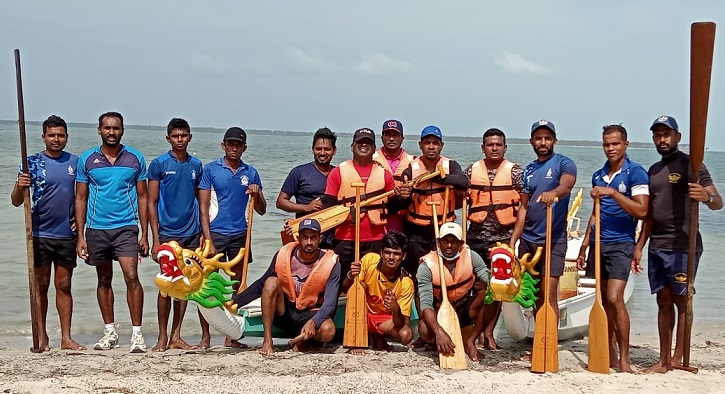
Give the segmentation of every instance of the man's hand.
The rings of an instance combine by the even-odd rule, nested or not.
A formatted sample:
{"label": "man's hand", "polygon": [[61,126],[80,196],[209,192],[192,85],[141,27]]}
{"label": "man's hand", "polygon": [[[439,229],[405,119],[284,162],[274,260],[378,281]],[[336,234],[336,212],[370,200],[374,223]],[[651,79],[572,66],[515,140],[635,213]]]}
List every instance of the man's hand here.
{"label": "man's hand", "polygon": [[437,349],[439,353],[450,355],[454,354],[455,350],[455,346],[452,341],[449,335],[440,327],[436,332],[436,339]]}
{"label": "man's hand", "polygon": [[17,179],[17,183],[18,189],[22,190],[23,189],[29,187],[31,182],[30,175],[29,173],[23,173],[18,175]]}
{"label": "man's hand", "polygon": [[693,200],[700,202],[708,202],[710,194],[703,186],[698,183],[688,183],[689,189],[689,197]]}
{"label": "man's hand", "polygon": [[307,340],[315,336],[316,332],[315,324],[313,320],[311,319],[309,320],[308,320],[306,324],[302,327],[300,335],[304,336],[303,337],[303,340]]}
{"label": "man's hand", "polygon": [[259,185],[255,184],[250,184],[247,189],[246,194],[250,194],[249,195],[256,198],[260,191]]}
{"label": "man's hand", "polygon": [[544,192],[538,197],[537,202],[540,202],[549,205],[557,201],[558,197],[554,191],[547,191],[549,192]]}
{"label": "man's hand", "polygon": [[592,198],[600,198],[603,196],[610,196],[614,194],[615,190],[609,187],[597,186],[590,191],[590,194]]}
{"label": "man's hand", "polygon": [[88,260],[88,250],[87,243],[84,237],[82,237],[82,236],[78,238],[77,243],[76,250],[78,257],[84,260]]}
{"label": "man's hand", "polygon": [[361,269],[361,262],[357,261],[356,262],[352,262],[350,269],[349,276],[353,278],[355,278],[360,273]]}
{"label": "man's hand", "polygon": [[383,303],[385,307],[389,312],[393,313],[397,311],[400,307],[397,301],[397,298],[394,292],[389,289],[387,289],[384,296]]}
{"label": "man's hand", "polygon": [[641,261],[642,255],[642,251],[640,250],[635,249],[633,257],[631,261],[631,271],[635,274],[639,275],[642,271]]}
{"label": "man's hand", "polygon": [[408,179],[407,175],[404,175],[403,183],[400,184],[395,187],[395,192],[400,198],[405,199],[409,198],[411,193],[411,189],[409,185],[408,184]]}
{"label": "man's hand", "polygon": [[138,241],[139,251],[139,252],[142,257],[146,257],[149,256],[149,245],[148,241],[147,236],[146,234],[142,234]]}
{"label": "man's hand", "polygon": [[585,269],[587,265],[587,261],[585,255],[586,251],[586,247],[582,246],[582,247],[576,261],[577,263],[577,269],[579,270],[583,270]]}
{"label": "man's hand", "polygon": [[159,262],[157,258],[158,249],[160,245],[160,241],[157,239],[155,239],[152,244],[151,251],[151,256],[150,256],[156,263],[160,263]]}
{"label": "man's hand", "polygon": [[209,250],[209,256],[212,257],[217,254],[214,244],[214,243],[210,236],[209,238],[205,237],[203,233],[202,233],[200,237],[200,245],[203,249],[205,243],[207,239],[210,241]]}
{"label": "man's hand", "polygon": [[320,197],[318,197],[314,199],[309,203],[304,206],[304,212],[315,212],[321,210],[323,207],[323,205]]}

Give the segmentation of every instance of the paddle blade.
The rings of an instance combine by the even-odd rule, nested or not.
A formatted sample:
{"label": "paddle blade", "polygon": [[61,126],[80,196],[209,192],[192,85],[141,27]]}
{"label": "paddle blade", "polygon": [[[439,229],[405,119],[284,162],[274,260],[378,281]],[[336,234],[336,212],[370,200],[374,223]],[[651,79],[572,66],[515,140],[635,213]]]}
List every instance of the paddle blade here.
{"label": "paddle blade", "polygon": [[531,371],[536,373],[553,372],[558,372],[558,330],[555,312],[548,302],[545,302],[541,309],[536,313],[536,321],[534,335],[534,341],[532,349],[532,358]]}
{"label": "paddle blade", "polygon": [[464,348],[461,330],[457,314],[451,304],[445,300],[438,311],[437,316],[437,320],[442,329],[449,335],[455,347],[454,354],[447,354],[439,353],[439,366],[443,369],[467,369],[468,365]]}
{"label": "paddle blade", "polygon": [[590,372],[610,374],[609,344],[607,315],[604,308],[599,299],[597,299],[590,312],[589,320],[588,355],[588,369]]}
{"label": "paddle blade", "polygon": [[345,320],[343,342],[343,347],[362,348],[368,348],[367,312],[366,297],[365,290],[356,277],[354,283],[348,291],[347,296],[345,315]]}
{"label": "paddle blade", "polygon": [[705,138],[710,90],[716,25],[712,22],[696,22],[691,25],[691,74],[690,97],[690,160],[693,171],[697,173],[703,160],[705,145]]}
{"label": "paddle blade", "polygon": [[282,240],[284,244],[292,242],[299,232],[299,224],[305,219],[316,219],[320,224],[322,233],[341,224],[347,220],[350,214],[350,207],[339,205],[321,210],[310,214],[303,217],[294,219],[289,221],[289,225],[292,229],[293,237],[291,238],[282,231],[281,234]]}

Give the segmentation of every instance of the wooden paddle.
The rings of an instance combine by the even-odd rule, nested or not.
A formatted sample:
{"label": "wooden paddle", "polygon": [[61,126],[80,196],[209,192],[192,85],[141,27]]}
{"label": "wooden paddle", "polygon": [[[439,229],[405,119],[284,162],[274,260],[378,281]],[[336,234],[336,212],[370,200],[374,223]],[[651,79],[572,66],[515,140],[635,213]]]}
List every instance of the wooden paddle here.
{"label": "wooden paddle", "polygon": [[600,198],[594,198],[595,234],[595,245],[594,249],[595,259],[595,284],[596,289],[595,302],[590,312],[589,319],[588,360],[588,370],[591,372],[609,374],[610,372],[608,325],[607,315],[602,302],[601,285],[601,263],[600,258],[601,248],[600,213],[601,203]]}
{"label": "wooden paddle", "polygon": [[550,273],[551,245],[552,221],[552,204],[547,204],[546,219],[545,262],[545,268],[543,280],[544,296],[544,301],[542,307],[536,314],[536,320],[532,353],[532,358],[531,371],[536,373],[553,372],[558,372],[558,324],[555,312],[549,302],[549,299],[551,290],[549,285]]}
{"label": "wooden paddle", "polygon": [[[707,119],[716,25],[712,22],[696,22],[691,25],[691,75],[690,98],[690,166],[695,182],[699,182],[699,174],[704,155]],[[697,241],[697,234],[699,230],[699,205],[698,201],[690,200],[690,213],[687,276],[686,323],[684,328],[682,369],[696,373],[698,368],[690,367],[691,334],[693,319],[693,302]]]}
{"label": "wooden paddle", "polygon": [[240,293],[247,288],[247,276],[249,260],[251,248],[251,238],[253,222],[255,200],[254,196],[250,196],[248,201],[247,214],[248,225],[246,234],[245,245],[246,249],[243,258],[243,267],[241,282],[239,287],[236,293]]}
{"label": "wooden paddle", "polygon": [[[367,315],[366,292],[359,280],[359,276],[355,276],[352,285],[348,291],[345,314],[345,321],[343,341],[343,346],[350,348],[368,348],[368,342]],[[360,262],[360,213],[361,209],[360,196],[360,189],[365,187],[365,183],[353,183],[350,185],[356,189],[355,212],[354,222],[355,228],[354,257],[356,262]]]}
{"label": "wooden paddle", "polygon": [[462,235],[463,239],[462,240],[465,245],[466,243],[467,235],[468,213],[468,196],[464,196],[462,203]]}
{"label": "wooden paddle", "polygon": [[[291,237],[284,229],[280,233],[284,245],[295,240],[299,231],[299,225],[303,220],[313,218],[317,220],[321,226],[321,231],[324,232],[341,224],[347,220],[350,214],[351,207],[343,204],[340,204],[288,221],[287,223],[292,229],[292,233]],[[437,171],[426,174],[408,182],[408,186],[413,186],[418,183],[434,178],[438,176],[445,177],[445,174],[441,166]],[[361,202],[361,207],[367,206],[393,195],[396,191],[392,190],[379,195],[369,198]]]}
{"label": "wooden paddle", "polygon": [[[23,193],[24,216],[26,235],[26,250],[28,266],[28,272],[30,300],[31,327],[33,344],[30,352],[41,352],[39,345],[40,333],[42,329],[39,313],[41,309],[38,304],[40,297],[34,267],[34,254],[30,192],[29,188],[24,188]],[[26,174],[29,173],[27,161],[27,153],[25,121],[20,58],[19,48],[14,50],[16,73],[16,78],[18,109],[18,122],[20,134],[20,139],[22,172]]]}
{"label": "wooden paddle", "polygon": [[431,201],[427,203],[432,206],[433,222],[436,241],[436,248],[438,256],[438,266],[441,289],[441,304],[437,314],[437,322],[441,327],[449,336],[454,345],[454,354],[449,354],[439,353],[439,366],[443,369],[467,369],[468,366],[464,349],[461,329],[457,314],[448,298],[447,289],[444,272],[445,269],[438,244],[439,234],[439,230],[436,207],[440,203]]}
{"label": "wooden paddle", "polygon": [[447,185],[445,185],[443,210],[442,211],[442,222],[445,223],[447,222],[448,214],[450,199],[450,194],[451,186]]}

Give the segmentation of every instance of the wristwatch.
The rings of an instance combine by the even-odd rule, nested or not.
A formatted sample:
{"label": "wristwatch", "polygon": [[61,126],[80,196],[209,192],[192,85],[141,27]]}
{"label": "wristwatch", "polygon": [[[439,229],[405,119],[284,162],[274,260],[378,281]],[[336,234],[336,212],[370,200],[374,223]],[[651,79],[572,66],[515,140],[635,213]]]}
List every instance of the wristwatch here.
{"label": "wristwatch", "polygon": [[708,194],[708,200],[704,203],[708,205],[712,203],[714,199],[715,195],[716,194]]}

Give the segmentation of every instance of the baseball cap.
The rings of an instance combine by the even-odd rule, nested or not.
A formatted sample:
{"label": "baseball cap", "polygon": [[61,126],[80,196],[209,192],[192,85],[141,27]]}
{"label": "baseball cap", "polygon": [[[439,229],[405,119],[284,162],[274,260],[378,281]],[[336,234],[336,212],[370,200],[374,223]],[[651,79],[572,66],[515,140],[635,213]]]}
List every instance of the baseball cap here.
{"label": "baseball cap", "polygon": [[422,139],[428,136],[432,135],[437,137],[442,140],[442,133],[440,129],[436,126],[432,125],[426,127],[422,130],[420,138]]}
{"label": "baseball cap", "polygon": [[394,130],[398,132],[402,135],[403,133],[403,126],[401,122],[396,120],[388,120],[383,123],[382,130],[383,132],[387,130]]}
{"label": "baseball cap", "polygon": [[231,140],[239,141],[245,144],[246,144],[246,138],[247,140],[246,132],[242,129],[238,127],[231,127],[226,131],[223,139],[224,141]]}
{"label": "baseball cap", "polygon": [[531,134],[533,135],[534,132],[538,129],[542,127],[549,129],[552,132],[556,135],[556,131],[555,127],[553,123],[547,120],[543,119],[540,120],[535,122],[534,122],[531,127]]}
{"label": "baseball cap", "polygon": [[667,115],[663,115],[654,120],[654,121],[651,127],[650,126],[650,130],[654,130],[655,127],[659,125],[663,125],[669,128],[674,130],[679,131],[678,125],[676,121],[673,117]]}
{"label": "baseball cap", "polygon": [[462,229],[460,225],[456,223],[452,222],[444,223],[440,228],[439,238],[441,239],[448,235],[454,235],[457,239],[462,240]]}
{"label": "baseball cap", "polygon": [[355,131],[353,137],[353,143],[356,143],[364,139],[371,139],[374,144],[375,138],[374,131],[368,128],[360,128]]}
{"label": "baseball cap", "polygon": [[321,227],[319,223],[316,219],[305,219],[299,224],[299,228],[298,229],[300,233],[303,230],[308,229],[313,230],[317,232],[321,232]]}

